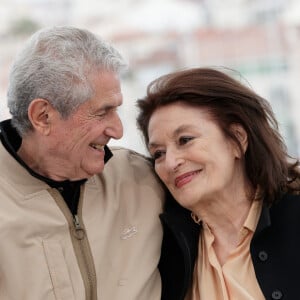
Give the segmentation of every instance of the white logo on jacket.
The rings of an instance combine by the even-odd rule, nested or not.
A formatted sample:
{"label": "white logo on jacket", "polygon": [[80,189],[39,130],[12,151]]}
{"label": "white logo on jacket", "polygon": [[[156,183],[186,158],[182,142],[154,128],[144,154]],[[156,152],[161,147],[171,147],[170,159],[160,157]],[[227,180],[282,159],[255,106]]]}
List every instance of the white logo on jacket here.
{"label": "white logo on jacket", "polygon": [[125,240],[126,239],[130,238],[137,233],[137,228],[135,226],[131,226],[129,227],[124,229],[122,233],[121,234],[121,239]]}

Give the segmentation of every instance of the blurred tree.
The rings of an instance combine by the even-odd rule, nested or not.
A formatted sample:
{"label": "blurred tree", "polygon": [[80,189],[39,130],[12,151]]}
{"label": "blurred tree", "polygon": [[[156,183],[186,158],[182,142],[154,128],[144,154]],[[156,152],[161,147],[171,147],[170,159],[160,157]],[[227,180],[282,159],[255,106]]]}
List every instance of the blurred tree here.
{"label": "blurred tree", "polygon": [[10,35],[11,34],[17,36],[24,36],[30,35],[34,32],[38,30],[40,27],[38,23],[29,18],[25,17],[24,17],[14,21],[10,26],[9,30],[8,30]]}

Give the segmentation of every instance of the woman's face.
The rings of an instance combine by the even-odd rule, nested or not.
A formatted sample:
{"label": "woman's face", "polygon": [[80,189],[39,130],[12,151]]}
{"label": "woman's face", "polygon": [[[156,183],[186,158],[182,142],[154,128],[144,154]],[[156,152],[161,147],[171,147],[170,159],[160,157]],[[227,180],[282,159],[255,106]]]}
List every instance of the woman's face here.
{"label": "woman's face", "polygon": [[[204,108],[192,106],[177,102],[160,108],[155,111],[151,117],[148,128],[149,140],[149,150],[151,155],[155,161],[155,171],[170,191],[176,200],[183,206],[194,211],[203,203],[209,204],[215,199],[219,199],[234,192],[236,186],[244,180],[244,170],[239,147],[231,140],[225,137],[220,128],[211,117],[208,111]],[[234,128],[239,132],[240,125]],[[245,133],[242,129],[241,134]]]}

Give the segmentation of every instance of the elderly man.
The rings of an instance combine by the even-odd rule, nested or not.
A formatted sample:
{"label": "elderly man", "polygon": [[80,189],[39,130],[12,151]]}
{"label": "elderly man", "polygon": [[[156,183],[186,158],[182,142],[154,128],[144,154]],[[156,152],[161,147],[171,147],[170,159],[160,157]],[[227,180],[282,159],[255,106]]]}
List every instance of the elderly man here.
{"label": "elderly man", "polygon": [[119,75],[124,63],[122,58],[116,50],[90,32],[70,27],[56,27],[42,30],[33,35],[13,64],[10,76],[8,95],[8,105],[12,118],[1,123],[0,164],[0,235],[1,239],[0,256],[0,300],[97,300],[160,300],[161,286],[157,265],[159,261],[162,231],[158,216],[162,209],[163,192],[146,159],[134,152],[124,149],[111,150],[106,146],[111,138],[118,139],[122,137],[122,125],[116,110],[122,103]]}

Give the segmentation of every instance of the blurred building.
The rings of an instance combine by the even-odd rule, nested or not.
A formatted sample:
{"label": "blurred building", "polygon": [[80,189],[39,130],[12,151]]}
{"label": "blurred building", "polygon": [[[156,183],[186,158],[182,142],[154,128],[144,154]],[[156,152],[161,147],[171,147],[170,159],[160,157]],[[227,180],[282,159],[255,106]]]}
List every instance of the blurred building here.
{"label": "blurred building", "polygon": [[[271,102],[280,124],[281,131],[284,136],[291,154],[300,156],[300,119],[297,114],[300,110],[297,93],[298,78],[300,78],[300,7],[297,0],[163,0],[126,0],[104,1],[90,0],[88,6],[84,0],[0,0],[0,35],[2,39],[0,53],[0,67],[2,71],[0,78],[0,117],[8,116],[4,107],[8,68],[13,56],[28,35],[23,32],[17,34],[13,31],[18,29],[18,21],[27,24],[28,33],[36,27],[67,24],[86,28],[101,35],[110,41],[120,50],[130,63],[130,69],[123,81],[124,104],[120,111],[121,117],[124,121],[125,133],[123,140],[111,143],[120,144],[144,152],[142,142],[135,125],[136,110],[135,105],[136,99],[144,95],[147,84],[155,78],[165,73],[178,69],[197,66],[207,66],[231,68],[238,71],[242,81]],[[7,10],[6,16],[2,20],[4,4]]]}

